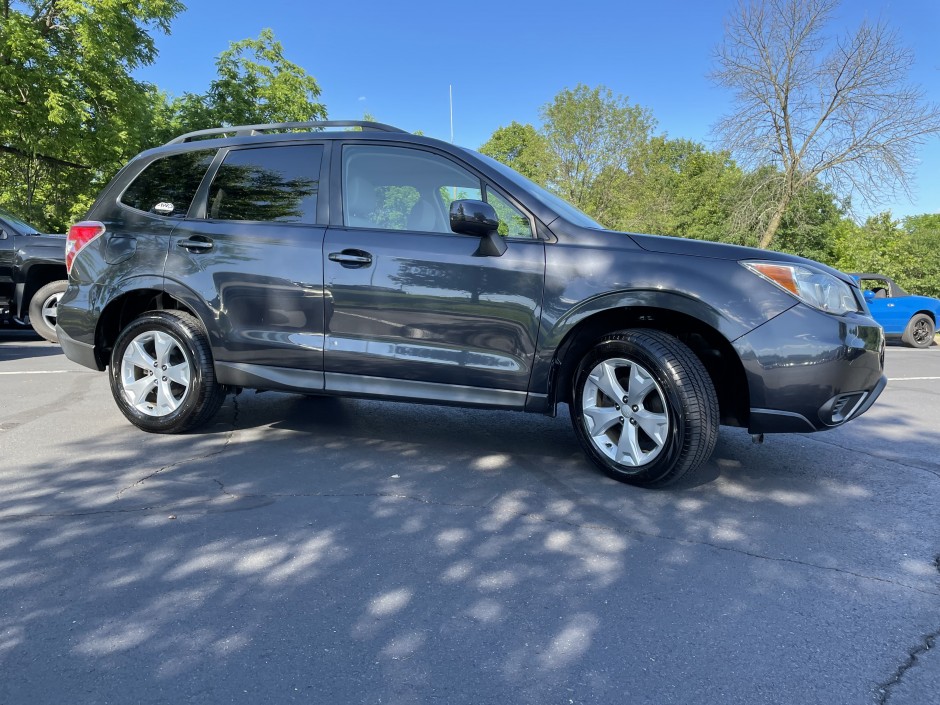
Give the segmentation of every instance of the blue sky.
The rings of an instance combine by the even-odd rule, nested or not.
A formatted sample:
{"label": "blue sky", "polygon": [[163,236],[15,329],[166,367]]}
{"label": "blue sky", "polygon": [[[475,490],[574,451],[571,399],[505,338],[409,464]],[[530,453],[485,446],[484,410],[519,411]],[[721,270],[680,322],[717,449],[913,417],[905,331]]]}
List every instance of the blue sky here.
{"label": "blue sky", "polygon": [[[652,111],[660,129],[671,137],[695,139],[715,148],[710,128],[729,107],[729,95],[708,81],[712,51],[722,38],[724,19],[735,0],[555,2],[551,0],[457,3],[414,1],[404,3],[363,1],[323,3],[229,0],[225,3],[189,0],[189,8],[174,21],[171,36],[156,36],[159,55],[155,63],[137,74],[172,94],[204,91],[214,76],[214,58],[234,40],[257,36],[262,28],[271,27],[288,57],[316,78],[323,91],[321,97],[332,119],[360,119],[364,112],[409,131],[420,130],[436,138],[450,139],[448,86],[453,85],[455,142],[478,148],[494,130],[513,121],[539,123],[539,108],[565,87],[602,84]],[[916,64],[912,76],[934,102],[940,102],[940,2],[929,0],[884,1],[846,0],[838,13],[837,24],[852,28],[863,18],[887,20],[915,52]],[[940,211],[940,139],[935,138],[920,150],[914,203],[901,194],[896,201],[883,204],[897,216]]]}

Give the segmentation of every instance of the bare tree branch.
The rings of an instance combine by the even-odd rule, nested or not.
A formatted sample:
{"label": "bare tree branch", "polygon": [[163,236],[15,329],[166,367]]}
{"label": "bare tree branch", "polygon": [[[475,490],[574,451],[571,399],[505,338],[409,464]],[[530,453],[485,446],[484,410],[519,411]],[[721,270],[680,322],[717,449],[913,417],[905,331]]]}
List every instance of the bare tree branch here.
{"label": "bare tree branch", "polygon": [[73,162],[42,154],[33,154],[12,146],[0,144],[0,152],[11,154],[30,159],[36,159],[50,165],[63,166],[76,169],[89,170],[91,167]]}
{"label": "bare tree branch", "polygon": [[761,247],[770,246],[784,212],[799,192],[820,179],[843,197],[859,196],[867,205],[901,190],[909,196],[916,148],[940,130],[940,106],[926,102],[923,90],[906,82],[914,56],[886,24],[863,22],[855,31],[836,38],[824,34],[839,0],[741,0],[726,24],[724,41],[716,50],[715,82],[734,91],[734,109],[715,126],[726,147],[751,168],[771,166],[767,178],[780,182],[772,190],[766,182],[761,188],[762,194],[773,193],[775,200],[771,217],[755,213],[751,221],[762,225]]}

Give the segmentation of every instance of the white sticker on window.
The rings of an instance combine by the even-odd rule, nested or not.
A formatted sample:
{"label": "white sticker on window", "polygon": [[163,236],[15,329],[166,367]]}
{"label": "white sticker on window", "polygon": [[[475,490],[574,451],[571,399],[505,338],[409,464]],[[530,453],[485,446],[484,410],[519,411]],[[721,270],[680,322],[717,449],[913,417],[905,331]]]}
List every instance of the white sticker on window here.
{"label": "white sticker on window", "polygon": [[160,202],[153,206],[153,210],[158,213],[172,213],[175,208],[173,203],[167,202]]}

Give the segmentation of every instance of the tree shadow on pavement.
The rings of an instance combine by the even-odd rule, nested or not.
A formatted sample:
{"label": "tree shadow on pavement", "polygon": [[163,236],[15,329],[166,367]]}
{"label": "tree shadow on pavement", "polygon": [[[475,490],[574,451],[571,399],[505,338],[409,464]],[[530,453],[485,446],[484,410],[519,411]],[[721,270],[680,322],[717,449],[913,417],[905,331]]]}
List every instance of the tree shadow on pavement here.
{"label": "tree shadow on pavement", "polygon": [[[584,460],[567,418],[266,393],[230,397],[208,432],[181,436],[144,435],[109,411],[96,434],[78,441],[50,439],[42,458],[0,471],[0,702],[173,702],[177,701],[450,703],[729,702],[745,673],[752,702],[801,702],[809,689],[830,704],[864,702],[908,645],[902,626],[936,611],[940,588],[925,563],[938,531],[923,524],[940,512],[936,487],[917,504],[908,494],[924,477],[898,470],[892,462],[793,436],[755,447],[745,432],[724,428],[705,482],[671,491],[644,491],[608,480]],[[840,677],[806,667],[806,649],[825,644],[825,662],[840,664]],[[99,410],[89,398],[81,408],[49,418],[66,427]],[[887,528],[881,519],[887,502],[902,520]],[[910,556],[899,556],[897,538],[903,531]],[[1,437],[10,449],[25,439]]]}

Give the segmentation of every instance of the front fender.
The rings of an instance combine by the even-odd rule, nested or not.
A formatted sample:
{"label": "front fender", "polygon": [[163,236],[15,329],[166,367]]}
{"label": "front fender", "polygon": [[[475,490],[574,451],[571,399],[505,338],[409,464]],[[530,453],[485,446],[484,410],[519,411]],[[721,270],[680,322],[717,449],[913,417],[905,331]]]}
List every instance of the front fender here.
{"label": "front fender", "polygon": [[562,342],[587,320],[604,312],[645,309],[670,311],[699,321],[731,342],[796,305],[795,299],[740,265],[737,261],[634,249],[613,248],[578,250],[574,247],[556,246],[547,249],[547,269],[543,311],[538,346],[530,380],[530,394],[547,395],[552,368]]}

